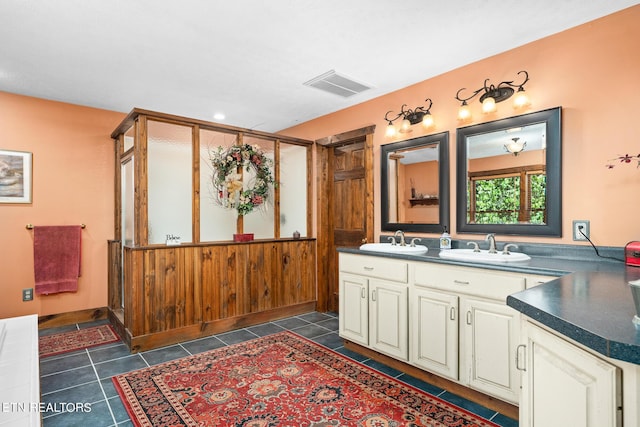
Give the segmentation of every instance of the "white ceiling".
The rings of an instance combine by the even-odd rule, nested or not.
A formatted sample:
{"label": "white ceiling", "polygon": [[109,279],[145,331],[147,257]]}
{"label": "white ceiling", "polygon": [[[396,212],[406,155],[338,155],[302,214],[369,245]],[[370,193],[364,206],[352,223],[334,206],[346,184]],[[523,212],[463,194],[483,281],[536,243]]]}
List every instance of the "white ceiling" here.
{"label": "white ceiling", "polygon": [[[443,0],[437,1],[415,0],[232,0],[0,0],[0,91],[9,92],[123,112],[136,107],[211,121],[218,111],[227,115],[221,123],[272,132],[366,101],[470,63],[639,3],[633,0]],[[373,88],[345,99],[302,84],[307,81],[331,69]]]}

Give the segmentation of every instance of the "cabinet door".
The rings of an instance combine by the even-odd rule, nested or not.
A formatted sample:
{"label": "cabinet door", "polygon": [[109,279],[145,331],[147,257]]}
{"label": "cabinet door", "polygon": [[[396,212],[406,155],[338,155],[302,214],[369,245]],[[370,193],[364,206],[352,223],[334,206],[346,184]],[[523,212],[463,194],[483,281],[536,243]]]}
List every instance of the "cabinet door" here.
{"label": "cabinet door", "polygon": [[520,423],[527,427],[561,427],[570,426],[593,427],[614,427],[619,425],[617,411],[619,394],[617,390],[620,385],[618,368],[564,340],[536,326],[526,323],[524,330],[527,337],[527,348],[526,371],[524,376]]}
{"label": "cabinet door", "polygon": [[458,310],[459,299],[455,295],[414,287],[411,291],[411,363],[417,366],[452,379],[458,380]]}
{"label": "cabinet door", "polygon": [[376,350],[402,360],[408,360],[408,290],[406,285],[400,285],[378,280],[370,279],[369,283],[370,313],[369,321],[370,335],[370,346]]}
{"label": "cabinet door", "polygon": [[341,273],[339,281],[339,335],[344,338],[363,345],[369,345],[368,310],[368,280],[362,277],[348,274]]}
{"label": "cabinet door", "polygon": [[462,380],[472,387],[511,402],[518,403],[520,391],[520,374],[516,366],[516,354],[520,332],[519,313],[509,307],[502,304],[468,298],[463,298],[461,303],[462,307],[461,312],[464,317],[461,321],[461,326],[464,330],[464,337],[461,347],[461,362],[466,368]]}

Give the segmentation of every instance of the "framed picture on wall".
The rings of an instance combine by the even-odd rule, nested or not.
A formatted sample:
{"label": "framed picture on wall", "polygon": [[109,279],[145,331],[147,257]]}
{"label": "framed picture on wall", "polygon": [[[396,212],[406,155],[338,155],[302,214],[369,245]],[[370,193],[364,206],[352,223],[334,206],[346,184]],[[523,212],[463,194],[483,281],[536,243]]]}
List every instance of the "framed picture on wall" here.
{"label": "framed picture on wall", "polygon": [[0,149],[0,203],[32,203],[32,153],[27,152],[4,150]]}

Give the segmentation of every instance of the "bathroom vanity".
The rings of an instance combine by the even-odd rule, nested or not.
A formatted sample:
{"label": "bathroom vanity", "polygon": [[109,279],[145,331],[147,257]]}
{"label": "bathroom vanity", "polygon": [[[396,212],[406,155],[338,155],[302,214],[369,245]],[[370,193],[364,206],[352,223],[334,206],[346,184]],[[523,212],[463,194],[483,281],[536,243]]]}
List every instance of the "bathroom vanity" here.
{"label": "bathroom vanity", "polygon": [[339,252],[340,268],[340,335],[347,340],[474,390],[520,407],[520,425],[542,427],[574,425],[595,426],[640,425],[640,335],[631,322],[634,310],[626,281],[640,276],[640,269],[629,270],[621,264],[610,262],[599,263],[533,256],[530,262],[498,265],[455,262],[438,257],[438,250],[431,249],[427,255],[388,254],[341,248]]}

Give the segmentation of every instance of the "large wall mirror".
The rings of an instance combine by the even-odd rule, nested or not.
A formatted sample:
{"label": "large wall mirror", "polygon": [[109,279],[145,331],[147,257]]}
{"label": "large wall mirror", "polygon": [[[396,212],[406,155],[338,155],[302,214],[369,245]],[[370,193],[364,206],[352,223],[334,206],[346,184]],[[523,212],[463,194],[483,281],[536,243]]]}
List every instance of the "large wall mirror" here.
{"label": "large wall mirror", "polygon": [[561,236],[561,107],[457,129],[457,232],[553,236]]}
{"label": "large wall mirror", "polygon": [[444,132],[381,146],[381,214],[382,224],[381,229],[385,231],[442,232],[444,227],[449,227],[449,132]]}

